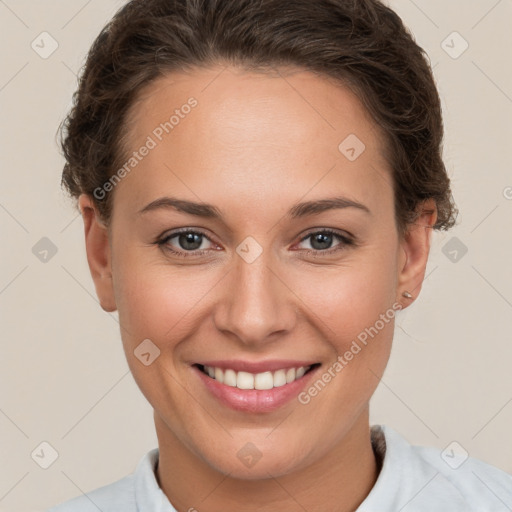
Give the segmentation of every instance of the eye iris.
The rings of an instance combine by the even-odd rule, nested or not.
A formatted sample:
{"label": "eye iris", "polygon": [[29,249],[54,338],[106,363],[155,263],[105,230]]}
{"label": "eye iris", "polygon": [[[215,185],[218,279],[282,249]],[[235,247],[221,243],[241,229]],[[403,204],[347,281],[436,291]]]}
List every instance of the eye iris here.
{"label": "eye iris", "polygon": [[[193,251],[198,249],[201,245],[203,235],[200,233],[186,232],[178,235],[179,244],[183,249]],[[328,249],[332,244],[333,234],[320,232],[309,236],[312,240],[311,244],[314,250]]]}
{"label": "eye iris", "polygon": [[202,238],[201,240],[202,235],[197,233],[187,233],[179,235],[179,244],[183,249],[194,250],[198,249],[201,245]]}
{"label": "eye iris", "polygon": [[[326,249],[329,248],[332,242],[332,236],[334,235],[327,233],[319,233],[314,235],[313,234],[312,243],[312,247],[316,250]],[[315,247],[315,242],[319,242],[320,246],[321,247]]]}

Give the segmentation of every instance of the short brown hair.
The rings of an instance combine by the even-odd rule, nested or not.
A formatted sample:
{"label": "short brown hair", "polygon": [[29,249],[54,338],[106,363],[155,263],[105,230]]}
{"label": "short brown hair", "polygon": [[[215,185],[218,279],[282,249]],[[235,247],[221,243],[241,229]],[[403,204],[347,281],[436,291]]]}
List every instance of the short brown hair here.
{"label": "short brown hair", "polygon": [[131,0],[119,10],[94,41],[80,76],[78,88],[73,97],[73,107],[60,127],[60,143],[66,160],[61,181],[73,198],[84,192],[92,196],[103,220],[108,224],[111,214],[112,194],[99,201],[92,192],[107,182],[123,159],[121,141],[124,134],[126,115],[141,89],[156,79],[174,71],[225,63],[253,69],[270,69],[275,66],[293,66],[331,77],[352,88],[386,136],[389,162],[392,167],[397,230],[403,236],[408,225],[416,219],[415,210],[425,199],[435,199],[438,214],[434,229],[449,229],[455,224],[457,209],[452,198],[449,179],[442,158],[443,127],[440,100],[427,57],[395,12],[377,0]]}

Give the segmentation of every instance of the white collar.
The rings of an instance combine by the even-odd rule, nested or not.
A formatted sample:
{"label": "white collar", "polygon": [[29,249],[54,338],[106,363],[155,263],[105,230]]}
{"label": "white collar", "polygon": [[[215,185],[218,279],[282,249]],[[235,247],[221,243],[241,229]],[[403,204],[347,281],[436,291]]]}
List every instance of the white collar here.
{"label": "white collar", "polygon": [[[370,493],[355,512],[429,512],[436,511],[463,512],[474,511],[510,512],[512,505],[512,476],[477,459],[470,458],[457,470],[450,468],[442,458],[437,448],[414,446],[389,426],[375,424],[371,429],[373,447],[383,459],[383,464],[376,482]],[[146,454],[140,461],[134,473],[135,501],[140,512],[176,512],[159,486],[155,474],[160,450],[156,448]]]}

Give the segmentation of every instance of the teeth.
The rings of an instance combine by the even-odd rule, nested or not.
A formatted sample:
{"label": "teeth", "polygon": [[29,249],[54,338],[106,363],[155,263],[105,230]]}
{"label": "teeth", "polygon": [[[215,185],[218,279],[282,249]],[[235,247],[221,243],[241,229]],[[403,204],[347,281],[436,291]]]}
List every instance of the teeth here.
{"label": "teeth", "polygon": [[260,390],[266,390],[274,388],[273,381],[273,377],[272,372],[266,372],[260,373],[255,375],[254,380],[254,388]]}
{"label": "teeth", "polygon": [[236,382],[236,386],[240,389],[254,389],[254,387],[255,379],[253,374],[246,372],[241,371],[237,373]]}
{"label": "teeth", "polygon": [[215,368],[214,371],[214,379],[222,383],[224,382],[224,374],[223,370],[219,368]]}
{"label": "teeth", "polygon": [[296,376],[296,372],[295,368],[291,368],[287,370],[286,375],[286,382],[289,383],[295,380]]}
{"label": "teeth", "polygon": [[204,370],[206,374],[223,384],[245,390],[249,390],[253,389],[260,390],[266,390],[285,385],[290,383],[302,377],[311,367],[304,367],[285,369],[281,369],[274,372],[269,371],[256,374],[242,371],[236,372],[230,368],[225,370],[216,367],[204,366]]}
{"label": "teeth", "polygon": [[273,378],[273,387],[278,387],[282,386],[286,384],[286,374],[285,370],[279,370],[274,373]]}
{"label": "teeth", "polygon": [[236,387],[237,383],[237,376],[235,371],[230,369],[226,369],[224,373],[224,378],[223,382],[224,384],[232,387]]}

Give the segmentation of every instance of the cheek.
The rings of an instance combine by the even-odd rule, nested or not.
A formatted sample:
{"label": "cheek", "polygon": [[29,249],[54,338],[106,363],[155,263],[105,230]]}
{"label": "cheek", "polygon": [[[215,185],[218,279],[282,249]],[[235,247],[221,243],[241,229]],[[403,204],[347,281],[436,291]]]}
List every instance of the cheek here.
{"label": "cheek", "polygon": [[[199,276],[184,267],[180,268],[167,265],[160,258],[157,263],[142,252],[136,258],[136,251],[132,251],[130,255],[115,262],[114,287],[118,309],[122,341],[127,360],[133,376],[146,399],[156,408],[163,403],[167,404],[168,411],[182,410],[184,397],[178,382],[182,377],[178,368],[180,357],[180,344],[187,342],[196,330],[198,320],[196,312],[201,299],[211,287],[205,282],[206,272]],[[146,367],[137,356],[148,339],[159,349],[158,356]],[[150,343],[148,350],[151,358],[157,353]]]}
{"label": "cheek", "polygon": [[[348,258],[338,268],[320,269],[315,275],[306,273],[292,278],[298,287],[294,289],[306,306],[304,310],[322,338],[326,340],[331,349],[330,363],[319,377],[329,384],[315,383],[312,389],[308,390],[301,403],[312,401],[332,420],[333,429],[337,421],[350,416],[355,411],[360,411],[375,390],[388,362],[394,331],[394,320],[399,308],[395,302],[396,275],[396,263],[392,246],[375,245],[367,248],[356,256]],[[328,412],[333,403],[337,404],[336,413]],[[322,395],[319,401],[314,397]]]}
{"label": "cheek", "polygon": [[315,410],[315,416],[325,418],[325,423],[314,428],[331,433],[323,435],[327,444],[333,441],[333,436],[343,434],[339,426],[351,422],[363,411],[374,392],[385,370],[390,354],[394,330],[394,321],[398,309],[395,303],[395,289],[393,263],[391,259],[385,264],[377,258],[367,258],[335,270],[328,275],[322,272],[314,279],[302,280],[301,288],[297,293],[308,307],[310,320],[315,322],[317,330],[330,346],[332,356],[324,369],[299,398],[300,403]]}
{"label": "cheek", "polygon": [[309,310],[316,317],[319,326],[324,326],[323,330],[333,342],[343,348],[343,344],[355,337],[367,327],[372,325],[384,314],[391,309],[390,316],[394,313],[392,306],[395,301],[396,275],[394,260],[389,256],[384,262],[382,257],[362,257],[352,258],[335,268],[321,268],[314,272],[304,272],[290,275],[289,280],[295,292],[306,306],[305,313]]}
{"label": "cheek", "polygon": [[195,267],[178,266],[165,263],[161,256],[148,257],[145,249],[138,252],[131,249],[130,256],[119,258],[114,263],[114,291],[121,324],[126,330],[133,343],[146,338],[167,342],[176,337],[177,331],[181,330],[196,306],[212,287],[212,275],[206,270],[199,270],[199,266]]}

